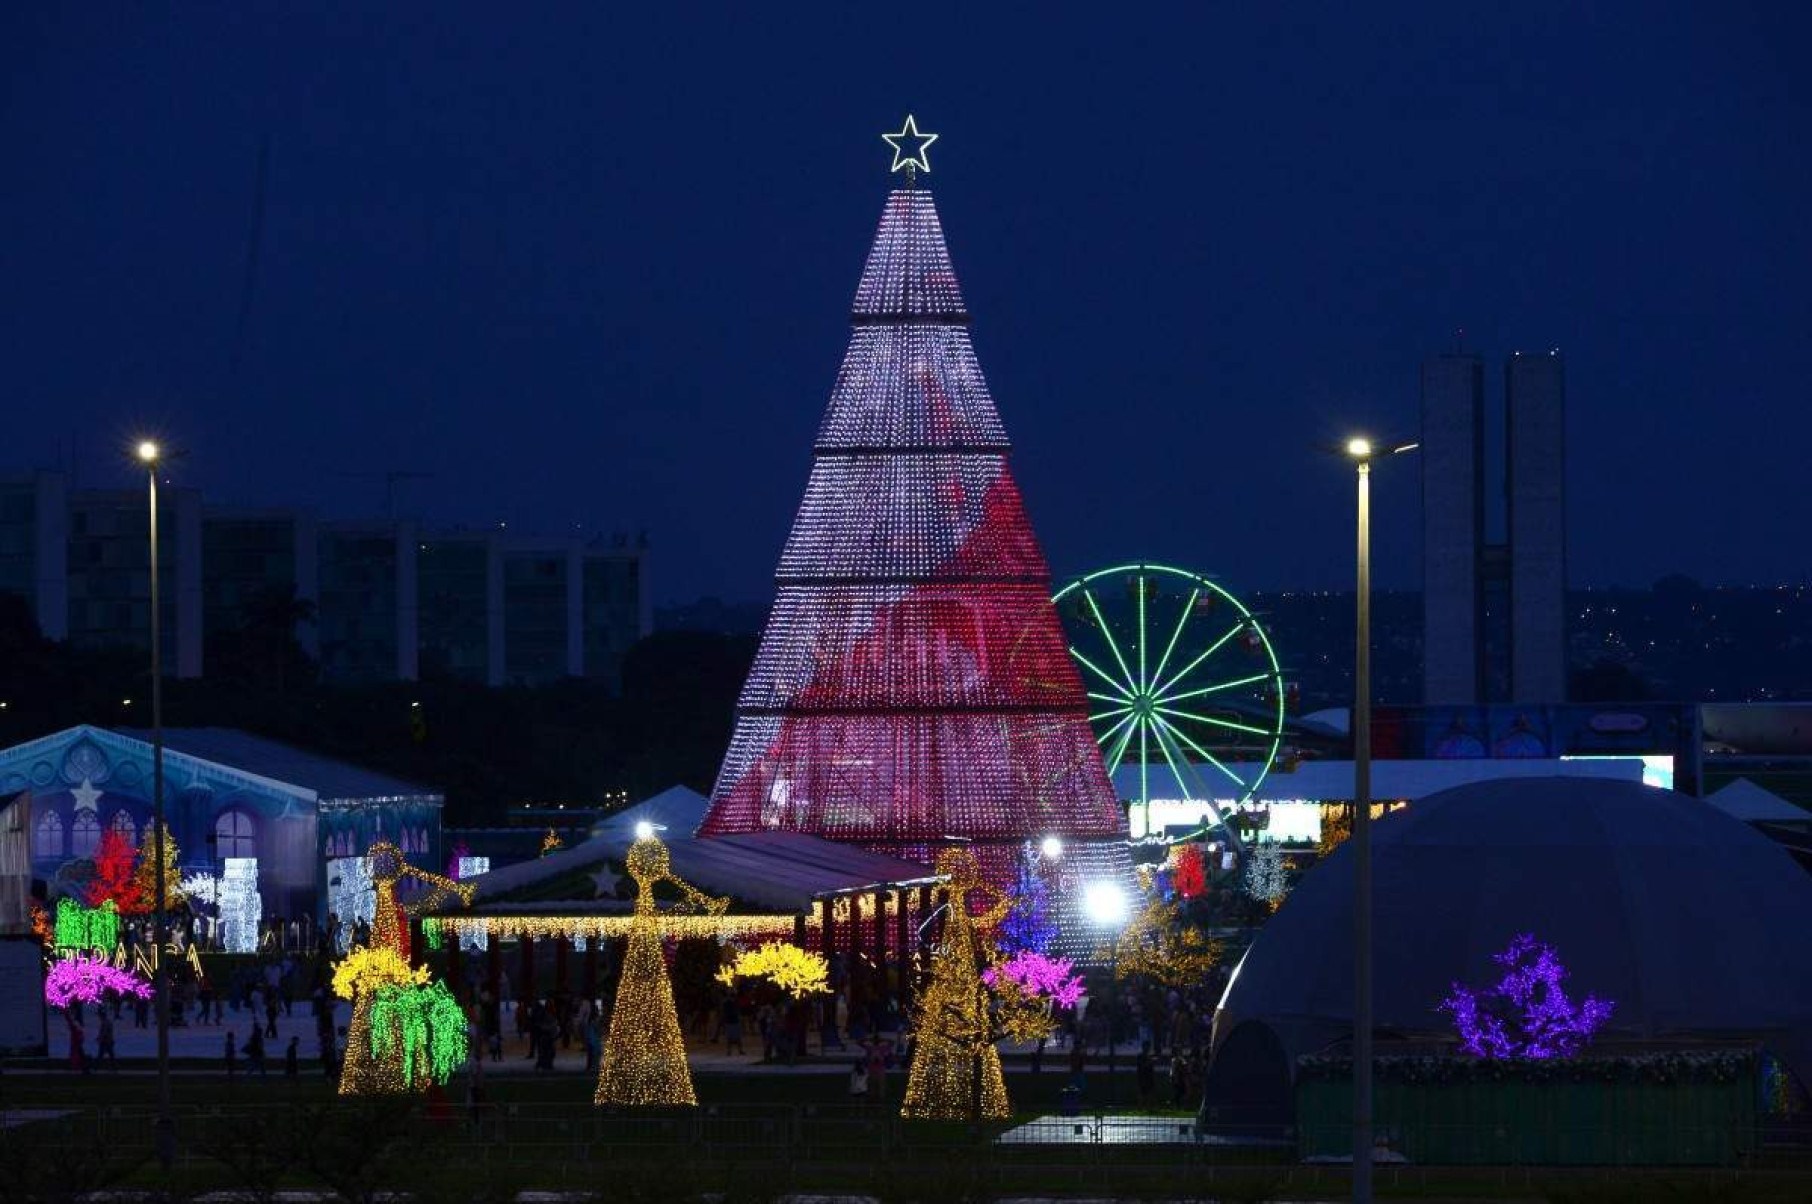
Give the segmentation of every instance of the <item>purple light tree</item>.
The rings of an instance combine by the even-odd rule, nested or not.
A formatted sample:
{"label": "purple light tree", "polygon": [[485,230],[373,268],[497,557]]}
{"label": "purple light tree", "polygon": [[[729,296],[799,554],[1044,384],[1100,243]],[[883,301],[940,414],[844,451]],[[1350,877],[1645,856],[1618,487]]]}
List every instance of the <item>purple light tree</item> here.
{"label": "purple light tree", "polygon": [[1589,995],[1576,1005],[1567,996],[1561,984],[1568,975],[1553,946],[1536,940],[1531,934],[1519,934],[1504,951],[1492,959],[1505,969],[1497,983],[1481,991],[1456,982],[1439,1008],[1452,1014],[1464,1050],[1474,1057],[1542,1059],[1573,1056],[1609,1020],[1615,1004]]}

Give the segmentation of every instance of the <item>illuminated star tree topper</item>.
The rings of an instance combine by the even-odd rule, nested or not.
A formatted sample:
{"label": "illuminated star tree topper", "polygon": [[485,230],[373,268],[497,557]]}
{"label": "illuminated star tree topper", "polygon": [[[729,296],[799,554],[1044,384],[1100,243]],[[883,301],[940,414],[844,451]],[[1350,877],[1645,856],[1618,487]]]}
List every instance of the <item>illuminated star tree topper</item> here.
{"label": "illuminated star tree topper", "polygon": [[929,174],[928,147],[940,137],[934,133],[922,133],[918,130],[914,116],[909,113],[900,132],[882,135],[883,139],[894,151],[891,172],[907,171],[909,181],[918,170]]}

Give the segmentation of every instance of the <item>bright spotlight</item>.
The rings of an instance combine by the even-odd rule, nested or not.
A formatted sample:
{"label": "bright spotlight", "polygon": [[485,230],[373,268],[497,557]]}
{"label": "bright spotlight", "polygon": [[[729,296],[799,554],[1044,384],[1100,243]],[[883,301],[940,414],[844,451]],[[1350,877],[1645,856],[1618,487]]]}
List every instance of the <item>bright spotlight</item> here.
{"label": "bright spotlight", "polygon": [[1364,438],[1352,438],[1347,442],[1346,447],[1347,454],[1357,459],[1362,459],[1370,457],[1373,449],[1371,442]]}
{"label": "bright spotlight", "polygon": [[1060,838],[1054,835],[1047,835],[1041,842],[1041,853],[1046,859],[1055,860],[1061,857],[1063,852],[1063,843]]}
{"label": "bright spotlight", "polygon": [[136,451],[137,458],[142,462],[148,464],[156,462],[160,454],[160,447],[155,441],[145,440],[137,444]]}
{"label": "bright spotlight", "polygon": [[1088,885],[1085,891],[1084,909],[1091,922],[1102,927],[1117,927],[1127,919],[1127,901],[1124,893],[1118,884],[1110,881],[1099,881]]}
{"label": "bright spotlight", "polygon": [[651,839],[655,833],[655,826],[649,821],[638,821],[635,826],[635,835],[638,840],[644,840]]}

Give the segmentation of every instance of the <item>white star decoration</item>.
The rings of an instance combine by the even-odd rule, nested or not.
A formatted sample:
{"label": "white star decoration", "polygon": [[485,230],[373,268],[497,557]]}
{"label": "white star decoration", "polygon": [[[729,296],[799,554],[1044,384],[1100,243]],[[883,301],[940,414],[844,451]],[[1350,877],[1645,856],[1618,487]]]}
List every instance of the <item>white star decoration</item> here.
{"label": "white star decoration", "polygon": [[[882,134],[883,140],[895,151],[891,172],[897,172],[905,168],[909,170],[921,170],[929,174],[928,147],[940,137],[936,134],[921,134],[917,128],[915,118],[909,114],[901,131],[894,134]],[[903,144],[909,141],[915,144],[909,149]]]}
{"label": "white star decoration", "polygon": [[103,792],[93,786],[91,780],[85,778],[79,787],[72,788],[71,793],[75,800],[75,810],[94,812],[97,808],[97,803]]}
{"label": "white star decoration", "polygon": [[591,875],[594,886],[594,897],[601,898],[616,898],[620,880],[620,876],[611,871],[606,865]]}

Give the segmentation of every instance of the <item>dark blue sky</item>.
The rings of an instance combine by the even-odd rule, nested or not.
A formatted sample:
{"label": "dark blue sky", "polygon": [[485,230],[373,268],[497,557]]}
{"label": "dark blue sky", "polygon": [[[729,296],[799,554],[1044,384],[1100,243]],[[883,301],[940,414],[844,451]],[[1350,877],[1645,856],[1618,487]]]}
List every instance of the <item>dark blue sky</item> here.
{"label": "dark blue sky", "polygon": [[[1559,346],[1569,358],[1571,573],[1576,584],[1643,583],[1677,569],[1714,581],[1802,580],[1812,568],[1804,461],[1812,436],[1812,89],[1802,68],[1812,23],[1792,4],[1193,6],[1163,21],[1130,6],[905,6],[479,5],[333,6],[5,6],[0,15],[1,392],[8,418],[0,469],[74,464],[85,485],[129,480],[116,449],[143,428],[189,448],[177,476],[222,503],[309,505],[332,517],[382,510],[386,469],[433,473],[398,487],[403,509],[440,524],[508,521],[512,529],[646,528],[657,548],[657,597],[762,599],[809,466],[809,446],[846,339],[846,310],[889,182],[881,134],[911,109],[938,141],[932,179],[1031,515],[1059,574],[1147,554],[1218,574],[1233,588],[1343,586],[1350,578],[1350,475],[1313,448],[1353,426],[1414,430],[1419,360],[1465,331],[1499,393],[1505,353]],[[1406,461],[1379,479],[1379,582],[1417,580],[1415,467]],[[269,138],[268,187],[250,315],[237,339],[260,141]]]}

